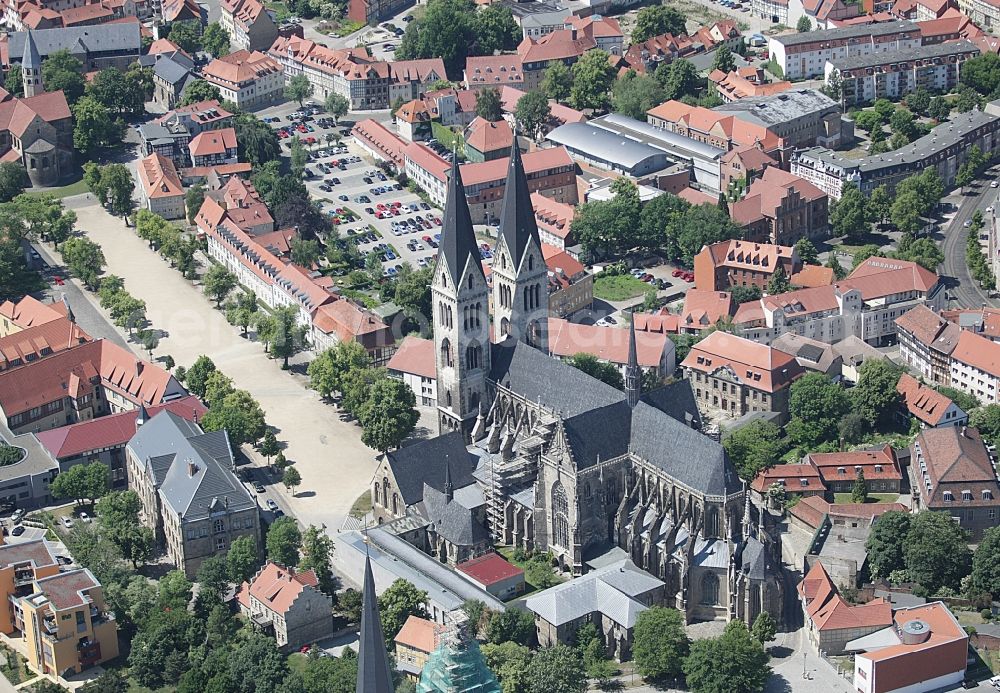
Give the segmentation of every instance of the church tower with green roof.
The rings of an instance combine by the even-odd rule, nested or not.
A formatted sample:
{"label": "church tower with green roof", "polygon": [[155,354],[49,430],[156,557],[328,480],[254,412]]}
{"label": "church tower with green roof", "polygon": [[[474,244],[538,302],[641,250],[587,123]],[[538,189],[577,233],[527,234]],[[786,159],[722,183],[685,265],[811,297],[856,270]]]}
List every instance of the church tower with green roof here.
{"label": "church tower with green roof", "polygon": [[501,693],[501,688],[494,674],[487,666],[475,638],[467,637],[463,628],[458,627],[443,635],[437,648],[432,652],[423,668],[421,676],[416,688],[417,693]]}

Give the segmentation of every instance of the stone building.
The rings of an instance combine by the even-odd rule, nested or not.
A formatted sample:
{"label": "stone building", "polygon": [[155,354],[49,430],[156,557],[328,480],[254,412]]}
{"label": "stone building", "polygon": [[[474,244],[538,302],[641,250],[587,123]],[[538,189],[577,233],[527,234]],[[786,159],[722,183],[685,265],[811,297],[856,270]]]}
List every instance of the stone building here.
{"label": "stone building", "polygon": [[249,582],[244,581],[237,594],[240,610],[254,627],[274,636],[278,646],[288,651],[294,651],[333,635],[332,599],[319,590],[317,576],[313,570],[300,571],[268,561],[253,577]]}

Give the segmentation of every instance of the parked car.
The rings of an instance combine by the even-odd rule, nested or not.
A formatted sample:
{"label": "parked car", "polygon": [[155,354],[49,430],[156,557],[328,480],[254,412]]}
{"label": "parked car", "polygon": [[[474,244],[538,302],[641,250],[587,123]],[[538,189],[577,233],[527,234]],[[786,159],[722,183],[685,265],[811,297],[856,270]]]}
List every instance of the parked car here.
{"label": "parked car", "polygon": [[72,519],[66,515],[61,518],[61,522],[64,527],[68,529],[73,527],[74,524]]}
{"label": "parked car", "polygon": [[17,525],[11,532],[11,536],[19,536],[25,533],[25,527],[22,525]]}
{"label": "parked car", "polygon": [[89,515],[85,511],[81,511],[79,514],[79,519],[85,523],[90,523],[91,519]]}
{"label": "parked car", "polygon": [[25,509],[19,508],[12,514],[11,519],[12,523],[16,524],[20,522],[24,517],[26,513]]}

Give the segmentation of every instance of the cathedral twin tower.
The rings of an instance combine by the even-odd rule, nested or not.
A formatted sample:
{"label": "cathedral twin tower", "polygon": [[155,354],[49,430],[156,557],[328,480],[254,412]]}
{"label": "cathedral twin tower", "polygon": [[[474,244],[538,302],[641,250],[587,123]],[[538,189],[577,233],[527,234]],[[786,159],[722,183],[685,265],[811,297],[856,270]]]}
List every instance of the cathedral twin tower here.
{"label": "cathedral twin tower", "polygon": [[450,173],[440,249],[432,283],[433,325],[435,345],[439,426],[441,432],[453,430],[471,431],[481,406],[487,405],[487,381],[491,366],[491,343],[518,339],[547,352],[548,276],[516,135],[510,153],[499,228],[491,271],[492,293],[483,268],[479,244],[476,238],[456,156]]}

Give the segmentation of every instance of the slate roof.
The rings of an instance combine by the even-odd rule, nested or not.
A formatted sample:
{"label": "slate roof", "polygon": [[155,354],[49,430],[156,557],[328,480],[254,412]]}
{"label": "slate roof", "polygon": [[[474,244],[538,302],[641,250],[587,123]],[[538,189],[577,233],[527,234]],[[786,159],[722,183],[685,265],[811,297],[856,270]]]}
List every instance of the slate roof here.
{"label": "slate roof", "polygon": [[521,155],[515,135],[512,144],[500,221],[499,234],[510,252],[515,267],[520,267],[524,252],[531,240],[540,250],[541,244]]}
{"label": "slate roof", "polygon": [[[68,49],[72,53],[81,49],[106,53],[120,51],[126,53],[133,52],[138,56],[141,47],[140,24],[136,23],[108,24],[78,27],[32,30],[31,35],[39,54],[43,59],[57,50]],[[19,61],[24,54],[27,32],[13,32],[9,38],[8,54],[13,62],[16,57]]]}
{"label": "slate roof", "polygon": [[357,693],[390,693],[394,690],[386,646],[378,610],[374,580],[369,557],[366,556],[364,577],[363,594],[356,688]]}
{"label": "slate roof", "polygon": [[447,187],[447,194],[440,246],[440,257],[445,259],[453,287],[460,283],[468,264],[472,264],[470,271],[484,277],[481,264],[478,243],[476,238],[456,156],[453,161]]}
{"label": "slate roof", "polygon": [[169,84],[177,84],[185,80],[189,73],[187,68],[169,58],[163,58],[157,61],[153,69],[154,75],[162,79]]}
{"label": "slate roof", "polygon": [[[162,501],[184,520],[204,518],[227,504],[230,512],[256,508],[256,503],[231,470],[234,464],[227,433],[223,431],[204,433],[198,425],[167,410],[141,426],[127,446],[138,459],[146,461],[156,481]],[[189,463],[194,464],[192,475]]]}
{"label": "slate roof", "polygon": [[462,432],[452,432],[386,453],[386,460],[395,477],[396,483],[405,505],[412,505],[422,500],[425,484],[439,491],[444,491],[445,466],[447,464],[454,488],[461,488],[473,483],[472,472],[476,469],[477,458],[466,449]]}
{"label": "slate roof", "polygon": [[687,426],[701,428],[701,417],[695,399],[693,387],[689,379],[684,378],[659,388],[642,394],[641,400]]}
{"label": "slate roof", "polygon": [[489,541],[490,535],[484,526],[476,520],[472,510],[462,506],[456,499],[449,500],[446,493],[442,492],[425,482],[423,490],[423,502],[426,519],[434,524],[434,532],[455,545],[469,547]]}

